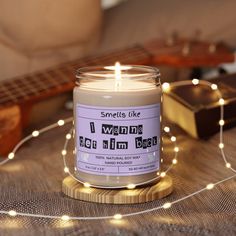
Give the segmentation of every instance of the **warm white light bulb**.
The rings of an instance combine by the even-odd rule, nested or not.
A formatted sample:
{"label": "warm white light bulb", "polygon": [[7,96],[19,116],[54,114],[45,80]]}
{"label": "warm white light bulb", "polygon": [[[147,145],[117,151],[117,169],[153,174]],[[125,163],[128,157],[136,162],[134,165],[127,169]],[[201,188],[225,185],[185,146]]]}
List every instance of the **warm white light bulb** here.
{"label": "warm white light bulb", "polygon": [[193,85],[195,85],[199,84],[199,80],[197,79],[193,79],[192,81]]}
{"label": "warm white light bulb", "polygon": [[67,135],[66,133],[66,139],[69,140],[70,140],[72,136],[70,136],[72,135],[68,133]]}
{"label": "warm white light bulb", "polygon": [[211,183],[207,185],[206,188],[206,189],[210,190],[214,188],[214,184],[212,183]]}
{"label": "warm white light bulb", "polygon": [[85,182],[84,185],[84,187],[89,188],[91,185],[87,182]]}
{"label": "warm white light bulb", "polygon": [[161,172],[160,176],[163,177],[167,176],[166,175],[166,173],[165,172]]}
{"label": "warm white light bulb", "polygon": [[166,133],[170,132],[170,128],[166,126],[165,128],[164,126],[164,130]]}
{"label": "warm white light bulb", "polygon": [[171,141],[174,142],[176,141],[176,137],[175,136],[171,136]]}
{"label": "warm white light bulb", "polygon": [[179,147],[175,147],[174,150],[175,152],[179,152]]}
{"label": "warm white light bulb", "polygon": [[58,122],[57,122],[59,126],[63,126],[65,124],[64,120],[58,120]]}
{"label": "warm white light bulb", "polygon": [[212,90],[217,90],[218,86],[216,84],[212,84],[211,86]]}
{"label": "warm white light bulb", "polygon": [[164,92],[168,92],[170,89],[170,84],[166,82],[162,84],[162,89]]}
{"label": "warm white light bulb", "polygon": [[117,220],[118,220],[122,219],[122,215],[120,214],[116,214],[112,217]]}
{"label": "warm white light bulb", "polygon": [[61,153],[64,157],[67,153],[67,152],[64,148],[61,152]]}
{"label": "warm white light bulb", "polygon": [[39,136],[39,131],[36,130],[32,132],[32,136],[35,137]]}
{"label": "warm white light bulb", "polygon": [[222,105],[226,104],[225,103],[224,99],[222,98],[219,99],[219,104]]}
{"label": "warm white light bulb", "polygon": [[8,154],[8,159],[13,159],[15,155],[13,152],[12,152]]}
{"label": "warm white light bulb", "polygon": [[166,203],[162,205],[164,206],[161,206],[165,209],[166,209],[170,208],[172,204],[169,202]]}
{"label": "warm white light bulb", "polygon": [[225,124],[224,120],[221,119],[219,122],[219,125],[222,126]]}
{"label": "warm white light bulb", "polygon": [[177,164],[177,159],[173,159],[172,162],[173,164]]}
{"label": "warm white light bulb", "polygon": [[222,149],[224,148],[224,144],[223,143],[219,143],[219,148]]}
{"label": "warm white light bulb", "polygon": [[64,167],[64,171],[65,173],[69,173],[69,168],[68,167]]}
{"label": "warm white light bulb", "polygon": [[227,168],[231,168],[231,164],[228,162],[227,161],[226,166]]}
{"label": "warm white light bulb", "polygon": [[129,189],[133,189],[137,186],[136,185],[131,183],[132,184],[128,184],[127,187]]}
{"label": "warm white light bulb", "polygon": [[11,216],[16,216],[17,214],[17,212],[13,210],[11,210],[7,213]]}
{"label": "warm white light bulb", "polygon": [[63,215],[61,218],[62,220],[67,221],[71,218],[67,215]]}

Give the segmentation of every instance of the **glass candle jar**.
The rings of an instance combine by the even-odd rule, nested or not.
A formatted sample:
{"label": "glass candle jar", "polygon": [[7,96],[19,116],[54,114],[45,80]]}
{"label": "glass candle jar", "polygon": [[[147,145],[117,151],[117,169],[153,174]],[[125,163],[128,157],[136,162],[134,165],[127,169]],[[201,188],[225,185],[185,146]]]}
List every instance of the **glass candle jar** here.
{"label": "glass candle jar", "polygon": [[75,134],[75,176],[81,181],[97,187],[123,187],[129,185],[138,185],[156,177],[160,168],[161,150],[161,106],[162,94],[158,69],[152,67],[142,66],[123,66],[116,64],[115,66],[99,67],[90,67],[82,68],[77,71],[77,85],[73,90],[74,108]]}

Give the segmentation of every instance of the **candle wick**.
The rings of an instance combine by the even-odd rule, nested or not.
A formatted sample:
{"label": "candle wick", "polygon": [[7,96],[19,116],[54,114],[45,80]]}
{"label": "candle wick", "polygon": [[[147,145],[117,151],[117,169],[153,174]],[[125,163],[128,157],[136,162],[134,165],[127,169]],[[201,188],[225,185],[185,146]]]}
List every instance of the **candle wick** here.
{"label": "candle wick", "polygon": [[115,91],[118,91],[121,85],[121,66],[119,62],[116,62],[115,65]]}
{"label": "candle wick", "polygon": [[121,78],[121,66],[119,62],[116,62],[115,65],[115,78],[116,80],[120,80]]}

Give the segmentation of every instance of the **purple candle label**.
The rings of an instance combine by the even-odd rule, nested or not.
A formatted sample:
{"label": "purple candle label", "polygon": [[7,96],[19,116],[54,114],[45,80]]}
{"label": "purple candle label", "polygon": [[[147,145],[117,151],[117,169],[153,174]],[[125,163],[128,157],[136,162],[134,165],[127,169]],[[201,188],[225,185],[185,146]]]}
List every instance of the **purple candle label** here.
{"label": "purple candle label", "polygon": [[138,175],[153,172],[159,170],[160,156],[160,103],[156,104],[143,106],[127,107],[112,107],[90,106],[80,104],[76,104],[76,141],[77,169],[83,172],[99,175],[122,176]]}

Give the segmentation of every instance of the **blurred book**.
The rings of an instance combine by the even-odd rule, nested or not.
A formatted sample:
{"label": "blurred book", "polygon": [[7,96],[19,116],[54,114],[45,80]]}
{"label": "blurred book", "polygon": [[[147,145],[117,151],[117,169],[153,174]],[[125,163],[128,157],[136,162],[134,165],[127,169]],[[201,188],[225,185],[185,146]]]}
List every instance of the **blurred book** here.
{"label": "blurred book", "polygon": [[[196,138],[206,138],[218,132],[220,127],[219,125],[220,115],[220,110],[219,99],[217,91],[213,90],[208,86],[200,84],[196,86],[194,85],[187,85],[179,86],[171,85],[170,91],[164,94],[164,102],[163,106],[164,114],[170,121],[177,124],[189,134]],[[225,101],[224,110],[224,119],[225,123],[224,128],[228,128],[232,127],[236,125],[236,74],[231,74],[229,75],[225,75],[209,80],[211,83],[215,83],[220,90]]]}

